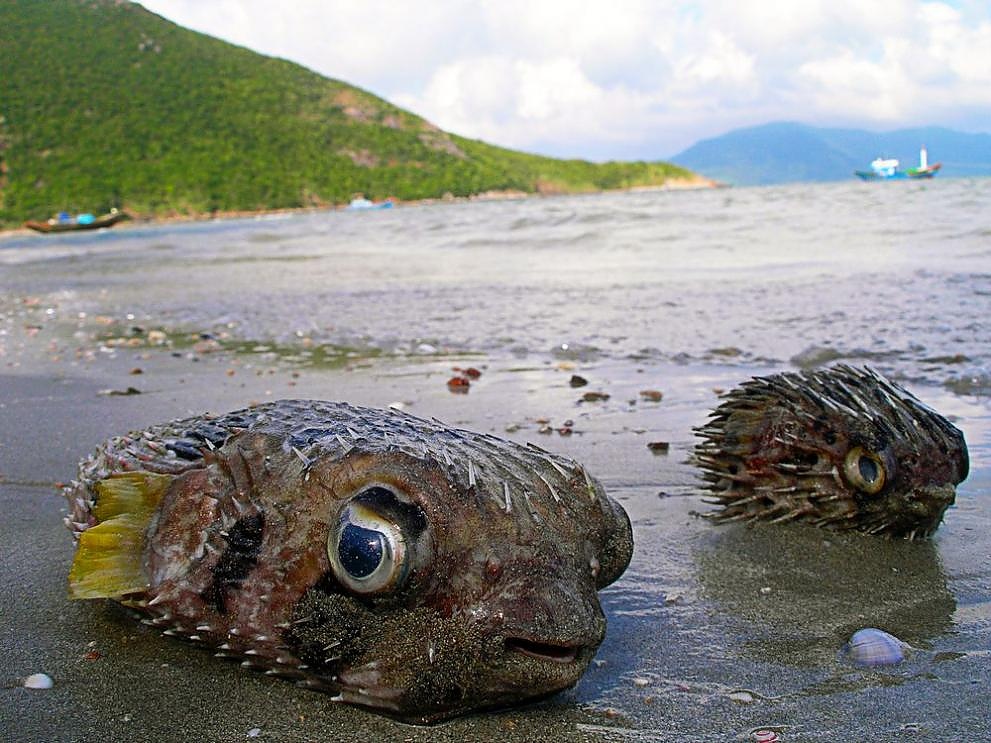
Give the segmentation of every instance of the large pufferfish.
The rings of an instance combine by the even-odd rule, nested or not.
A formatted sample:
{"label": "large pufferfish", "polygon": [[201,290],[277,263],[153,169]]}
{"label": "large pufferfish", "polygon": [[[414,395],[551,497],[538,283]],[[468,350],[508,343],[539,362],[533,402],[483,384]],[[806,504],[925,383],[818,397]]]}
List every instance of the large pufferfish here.
{"label": "large pufferfish", "polygon": [[198,416],[110,439],[80,464],[79,479],[65,489],[71,511],[66,521],[80,543],[69,577],[72,598],[110,598],[146,614],[147,622],[167,634],[191,640],[253,668],[332,694],[334,700],[361,705],[414,723],[434,722],[466,711],[514,704],[552,694],[577,683],[604,638],[605,620],[596,592],[622,575],[632,555],[632,527],[624,510],[580,464],[530,445],[521,445],[396,412],[311,400],[284,400],[216,417]]}
{"label": "large pufferfish", "polygon": [[728,393],[704,426],[695,430],[702,441],[695,446],[695,457],[715,503],[723,508],[707,515],[715,521],[798,521],[836,529],[912,539],[929,537],[939,525],[947,508],[955,502],[955,486],[968,477],[968,452],[962,432],[899,385],[871,369],[840,365],[827,369],[755,377]]}

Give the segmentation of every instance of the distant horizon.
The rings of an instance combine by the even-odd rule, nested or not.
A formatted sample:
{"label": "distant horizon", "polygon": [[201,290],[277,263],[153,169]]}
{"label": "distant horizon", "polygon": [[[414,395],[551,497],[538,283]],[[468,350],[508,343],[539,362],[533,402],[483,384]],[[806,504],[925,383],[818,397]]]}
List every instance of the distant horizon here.
{"label": "distant horizon", "polygon": [[344,0],[294,0],[291,11],[256,0],[146,0],[142,5],[176,23],[262,53],[294,61],[322,75],[359,86],[454,133],[501,146],[549,156],[593,160],[657,160],[673,157],[697,142],[743,128],[783,122],[878,132],[935,126],[967,133],[991,133],[991,5],[977,1],[884,0],[866,7],[854,0],[798,0],[782,8],[723,0],[688,0],[658,8],[644,0],[625,0],[619,9],[601,0],[576,5],[566,0],[479,2],[439,0],[424,6],[376,0],[358,6]]}

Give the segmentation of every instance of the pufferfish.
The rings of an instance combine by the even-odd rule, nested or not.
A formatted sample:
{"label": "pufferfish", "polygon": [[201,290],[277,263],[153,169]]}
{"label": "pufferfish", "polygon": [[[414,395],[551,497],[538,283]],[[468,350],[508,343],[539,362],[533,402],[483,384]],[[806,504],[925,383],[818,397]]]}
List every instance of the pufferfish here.
{"label": "pufferfish", "polygon": [[361,705],[409,722],[428,723],[476,709],[505,706],[545,696],[577,684],[604,637],[606,622],[596,592],[621,576],[632,555],[632,527],[624,510],[580,464],[531,445],[525,446],[401,413],[323,401],[285,400],[215,417],[192,417],[108,440],[80,464],[79,478],[65,489],[71,510],[67,522],[79,540],[69,579],[72,598],[111,598],[148,616],[143,620],[166,634],[185,638],[250,667],[331,694],[333,700]]}
{"label": "pufferfish", "polygon": [[969,463],[963,432],[898,385],[871,369],[840,365],[833,368],[752,378],[727,394],[704,427],[695,430],[702,440],[695,448],[695,461],[701,466],[714,503],[723,507],[709,516],[716,521],[798,521],[836,529],[912,539],[930,537],[955,499],[955,485],[967,478]]}

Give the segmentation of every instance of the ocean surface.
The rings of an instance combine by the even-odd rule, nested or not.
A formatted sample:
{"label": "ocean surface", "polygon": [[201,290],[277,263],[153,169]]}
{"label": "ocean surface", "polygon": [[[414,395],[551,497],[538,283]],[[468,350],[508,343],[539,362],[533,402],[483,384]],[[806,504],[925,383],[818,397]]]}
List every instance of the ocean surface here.
{"label": "ocean surface", "polygon": [[[94,737],[126,739],[137,725],[160,740],[181,740],[185,725],[199,726],[204,739],[235,740],[257,725],[270,740],[346,740],[358,735],[422,740],[749,741],[760,727],[775,730],[783,741],[991,740],[991,675],[991,180],[938,179],[927,183],[852,183],[682,192],[660,191],[486,202],[455,202],[371,212],[332,211],[185,224],[133,225],[93,234],[0,237],[0,484],[24,503],[40,503],[41,482],[71,477],[74,460],[110,434],[200,409],[224,410],[266,397],[316,396],[381,406],[400,401],[415,413],[537,444],[582,460],[631,514],[637,550],[627,574],[601,594],[610,629],[596,661],[576,688],[529,709],[472,717],[427,730],[400,728],[360,711],[327,710],[325,700],[282,683],[248,679],[206,654],[151,634],[128,644],[129,620],[98,606],[65,603],[63,581],[71,547],[52,505],[51,529],[25,516],[0,533],[5,548],[32,533],[29,546],[8,551],[33,589],[11,609],[20,640],[11,668],[25,658],[57,678],[53,696]],[[703,509],[697,474],[687,460],[699,426],[724,390],[752,375],[838,362],[874,365],[953,420],[966,433],[973,468],[933,541],[906,543],[785,526],[716,527],[694,515]],[[851,667],[840,651],[853,630],[878,626],[911,645],[905,664],[876,670]],[[38,695],[16,700],[20,729],[71,740]],[[35,629],[54,610],[64,633],[97,643],[113,666],[82,666],[70,636],[40,637]],[[468,395],[450,395],[445,384],[455,364],[484,371]],[[576,372],[611,398],[590,404],[567,381]],[[94,391],[107,385],[140,387],[141,395],[108,397]],[[236,682],[240,700],[234,708],[215,688]],[[177,694],[200,712],[153,702]],[[648,403],[638,394],[647,387],[664,392],[660,403]],[[645,443],[669,441],[669,455],[655,456]],[[29,392],[52,377],[51,393]]]}
{"label": "ocean surface", "polygon": [[813,365],[838,358],[871,364],[897,378],[987,394],[991,385],[991,180],[943,180],[920,183],[802,185],[689,192],[644,192],[493,202],[456,203],[372,212],[330,212],[123,229],[101,233],[0,239],[0,294],[58,292],[60,316],[71,319],[80,313],[134,315],[137,322],[223,334],[246,342],[331,345],[366,353],[478,352],[498,356],[779,365]]}

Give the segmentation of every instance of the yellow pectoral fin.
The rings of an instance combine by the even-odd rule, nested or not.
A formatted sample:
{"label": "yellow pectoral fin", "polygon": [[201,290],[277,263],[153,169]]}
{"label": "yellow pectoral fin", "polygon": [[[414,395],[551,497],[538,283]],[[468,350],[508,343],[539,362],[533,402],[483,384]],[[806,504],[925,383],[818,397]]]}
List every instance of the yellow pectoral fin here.
{"label": "yellow pectoral fin", "polygon": [[147,589],[148,581],[142,564],[147,530],[159,503],[173,478],[169,476],[143,472],[115,475],[96,484],[97,501],[93,508],[93,515],[101,522],[80,534],[78,547],[69,575],[69,597],[75,599],[102,598],[117,598]]}

